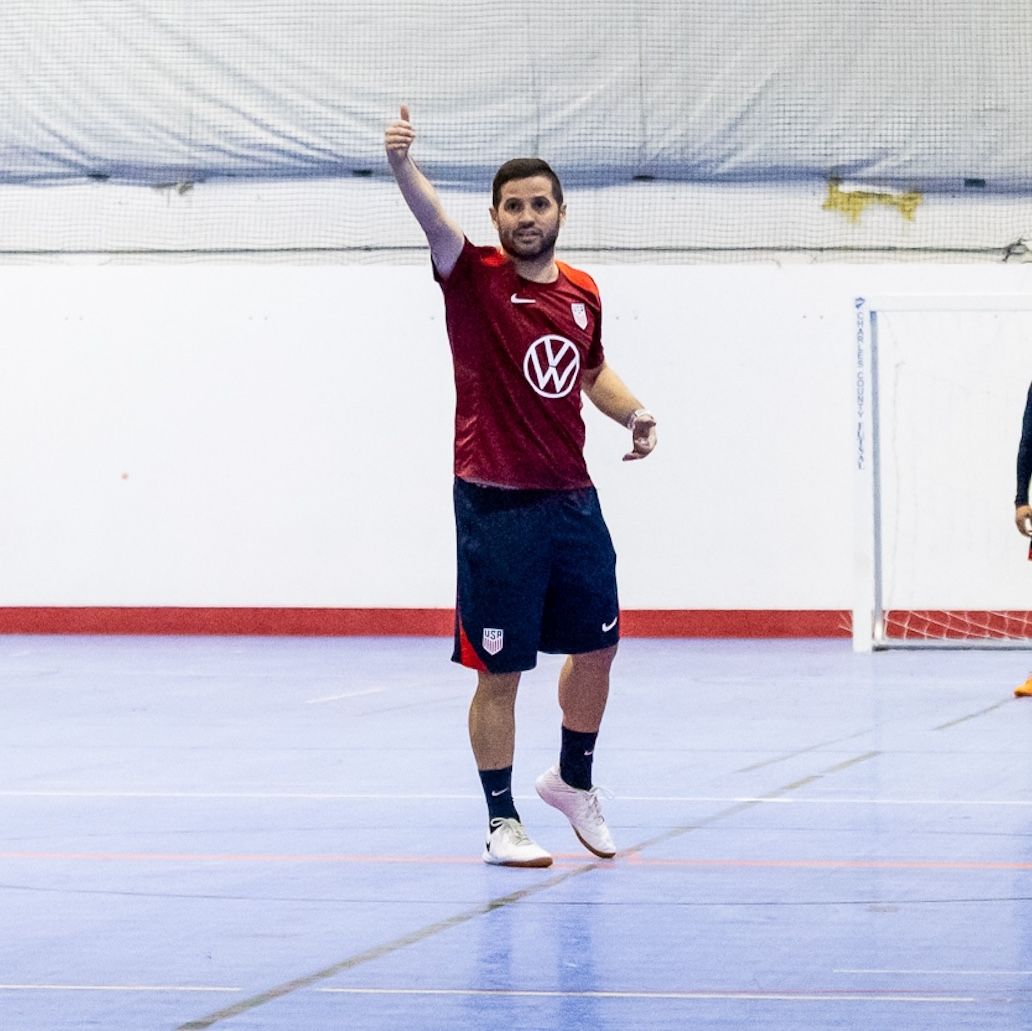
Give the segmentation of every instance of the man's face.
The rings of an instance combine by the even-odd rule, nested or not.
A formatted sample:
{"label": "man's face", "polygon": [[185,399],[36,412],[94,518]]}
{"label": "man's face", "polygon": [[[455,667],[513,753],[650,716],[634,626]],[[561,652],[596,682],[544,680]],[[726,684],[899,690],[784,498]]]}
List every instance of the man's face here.
{"label": "man's face", "polygon": [[565,215],[565,205],[560,207],[553,196],[551,180],[545,176],[534,176],[530,178],[511,180],[502,186],[497,208],[491,208],[491,216],[497,230],[502,248],[511,256],[524,260],[533,260],[553,250]]}

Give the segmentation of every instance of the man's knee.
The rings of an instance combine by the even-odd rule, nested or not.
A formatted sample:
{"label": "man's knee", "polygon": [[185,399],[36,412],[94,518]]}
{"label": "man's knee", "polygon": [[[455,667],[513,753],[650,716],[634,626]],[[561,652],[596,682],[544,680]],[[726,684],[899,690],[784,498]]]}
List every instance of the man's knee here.
{"label": "man's knee", "polygon": [[603,649],[571,655],[569,658],[572,668],[577,671],[592,672],[608,672],[617,653],[618,645],[613,645]]}
{"label": "man's knee", "polygon": [[477,692],[495,698],[500,698],[508,696],[515,696],[521,676],[520,672],[510,673],[493,673],[485,671],[478,671]]}

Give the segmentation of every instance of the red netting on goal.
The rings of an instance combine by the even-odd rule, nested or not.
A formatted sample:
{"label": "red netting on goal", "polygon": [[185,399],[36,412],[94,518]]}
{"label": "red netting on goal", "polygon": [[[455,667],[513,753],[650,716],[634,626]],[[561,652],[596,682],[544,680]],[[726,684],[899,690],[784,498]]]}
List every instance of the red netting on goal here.
{"label": "red netting on goal", "polygon": [[1026,639],[1032,644],[1032,611],[1011,610],[1007,611],[965,610],[890,610],[884,614],[883,623],[884,637],[896,641],[964,641],[981,642],[994,640],[1007,641]]}

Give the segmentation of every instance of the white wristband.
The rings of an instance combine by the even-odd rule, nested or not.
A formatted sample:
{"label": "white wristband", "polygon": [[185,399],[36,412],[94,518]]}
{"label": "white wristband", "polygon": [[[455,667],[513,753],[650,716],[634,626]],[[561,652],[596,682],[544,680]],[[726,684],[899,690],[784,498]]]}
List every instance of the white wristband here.
{"label": "white wristband", "polygon": [[646,409],[642,408],[634,411],[628,418],[626,423],[626,427],[633,432],[634,426],[638,419],[644,416],[648,416],[650,418],[654,418],[651,413]]}

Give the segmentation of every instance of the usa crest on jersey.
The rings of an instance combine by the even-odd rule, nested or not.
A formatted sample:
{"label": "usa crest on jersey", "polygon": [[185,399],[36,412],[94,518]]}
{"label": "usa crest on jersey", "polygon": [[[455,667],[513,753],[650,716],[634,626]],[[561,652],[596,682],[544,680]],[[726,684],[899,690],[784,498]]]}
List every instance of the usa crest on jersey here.
{"label": "usa crest on jersey", "polygon": [[500,652],[503,646],[504,632],[502,629],[490,628],[484,628],[483,633],[482,644],[484,651],[493,656]]}
{"label": "usa crest on jersey", "polygon": [[584,303],[580,302],[571,303],[571,311],[575,322],[579,328],[583,330],[587,328],[588,322],[586,307]]}

